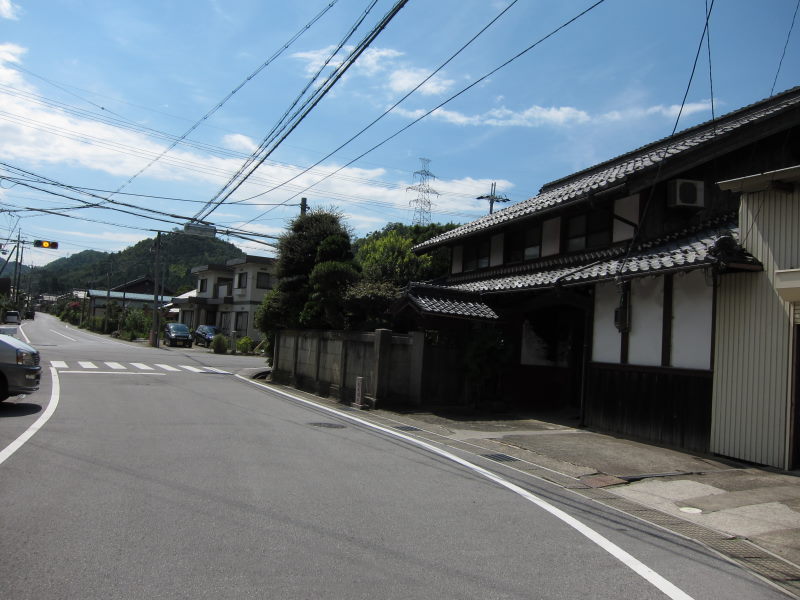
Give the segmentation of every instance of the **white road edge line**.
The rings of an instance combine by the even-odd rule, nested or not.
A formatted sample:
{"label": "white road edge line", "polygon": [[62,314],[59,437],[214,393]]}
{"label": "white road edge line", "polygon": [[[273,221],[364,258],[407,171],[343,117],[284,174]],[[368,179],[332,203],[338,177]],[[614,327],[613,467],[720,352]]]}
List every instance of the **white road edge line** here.
{"label": "white road edge line", "polygon": [[58,332],[52,329],[50,329],[50,331],[71,341],[77,342],[78,340],[61,333]]}
{"label": "white road edge line", "polygon": [[237,373],[236,377],[251,384],[315,408],[407,441],[463,466],[528,500],[567,524],[616,558],[667,596],[674,600],[693,600],[693,598],[630,554],[594,530],[555,506],[511,482],[481,467],[433,445],[404,434],[367,421],[347,413],[315,403],[251,380]]}
{"label": "white road edge line", "polygon": [[44,426],[54,413],[58,405],[60,394],[60,384],[57,371],[54,367],[50,367],[52,379],[52,387],[50,401],[45,411],[28,429],[15,440],[0,452],[0,465],[11,456],[35,434]]}
{"label": "white road edge line", "polygon": [[26,343],[30,345],[31,344],[30,340],[22,328],[22,327],[21,323],[19,327],[18,326],[18,331],[21,333],[24,338]]}

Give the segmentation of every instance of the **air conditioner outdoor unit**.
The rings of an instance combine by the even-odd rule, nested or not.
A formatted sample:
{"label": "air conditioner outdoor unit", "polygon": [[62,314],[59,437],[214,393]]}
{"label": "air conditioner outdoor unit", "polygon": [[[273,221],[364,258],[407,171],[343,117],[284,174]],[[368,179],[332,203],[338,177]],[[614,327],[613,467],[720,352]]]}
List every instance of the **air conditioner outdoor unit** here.
{"label": "air conditioner outdoor unit", "polygon": [[668,182],[667,199],[667,205],[670,207],[684,207],[705,208],[704,189],[704,182],[684,179],[676,179]]}

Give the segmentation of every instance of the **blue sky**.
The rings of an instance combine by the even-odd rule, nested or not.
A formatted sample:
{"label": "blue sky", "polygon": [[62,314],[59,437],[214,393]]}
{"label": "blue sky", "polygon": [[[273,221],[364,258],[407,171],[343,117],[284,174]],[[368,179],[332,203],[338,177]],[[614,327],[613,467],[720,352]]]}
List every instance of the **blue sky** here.
{"label": "blue sky", "polygon": [[[487,202],[475,197],[489,193],[491,182],[514,203],[535,195],[543,184],[665,136],[672,132],[704,27],[707,0],[608,0],[379,148],[321,182],[327,176],[466,87],[592,5],[589,0],[520,0],[447,66],[361,137],[288,184],[280,185],[329,154],[401,98],[512,3],[488,0],[410,0],[341,80],[234,195],[206,218],[221,227],[278,236],[297,211],[300,194],[314,207],[337,207],[355,235],[363,235],[393,221],[412,222],[413,176],[425,156],[435,177],[432,222],[467,222],[489,211]],[[59,251],[25,249],[25,264],[39,264],[87,249],[115,252],[195,215],[240,167],[367,6],[367,0],[339,0],[280,55],[159,161],[149,164],[330,4],[330,0],[287,2],[251,0],[114,1],[102,0],[0,0],[0,162],[71,186],[111,191],[124,187],[112,200],[176,215],[165,222],[112,210],[120,204],[73,210],[85,196],[58,197],[4,179],[0,185],[0,238],[53,239],[61,242]],[[712,95],[717,116],[800,83],[800,22],[792,33],[779,68],[798,0],[715,0],[710,21],[710,51],[704,44],[678,129],[711,119]],[[349,44],[360,41],[395,2],[379,0]],[[248,253],[272,255],[269,247],[230,237]],[[8,166],[0,166],[0,177],[12,176]],[[79,218],[28,210],[43,209]]]}

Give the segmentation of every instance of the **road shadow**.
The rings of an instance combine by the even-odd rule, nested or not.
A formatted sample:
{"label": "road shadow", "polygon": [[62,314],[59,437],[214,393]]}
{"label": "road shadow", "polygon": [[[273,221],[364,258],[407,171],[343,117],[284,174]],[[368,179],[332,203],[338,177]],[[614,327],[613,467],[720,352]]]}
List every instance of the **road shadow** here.
{"label": "road shadow", "polygon": [[0,402],[0,419],[5,418],[27,416],[41,412],[42,406],[37,404],[22,402],[16,403]]}

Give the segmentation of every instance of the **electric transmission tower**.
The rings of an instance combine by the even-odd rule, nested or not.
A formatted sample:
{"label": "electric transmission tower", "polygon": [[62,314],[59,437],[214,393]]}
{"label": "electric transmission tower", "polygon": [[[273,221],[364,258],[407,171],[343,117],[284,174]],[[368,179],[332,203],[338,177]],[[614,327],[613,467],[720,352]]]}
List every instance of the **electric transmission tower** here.
{"label": "electric transmission tower", "polygon": [[431,199],[432,195],[439,195],[439,193],[428,184],[431,179],[435,179],[435,175],[429,171],[428,167],[430,163],[430,159],[420,157],[421,169],[414,172],[414,179],[417,183],[407,188],[407,190],[413,190],[417,192],[417,197],[410,201],[410,205],[414,207],[414,212],[412,220],[412,225],[428,225],[431,221],[431,208],[432,204]]}

